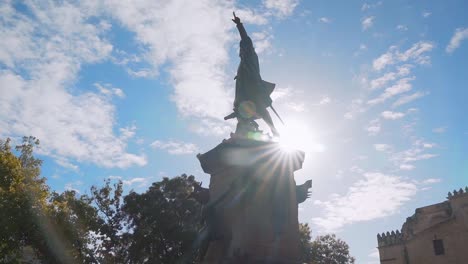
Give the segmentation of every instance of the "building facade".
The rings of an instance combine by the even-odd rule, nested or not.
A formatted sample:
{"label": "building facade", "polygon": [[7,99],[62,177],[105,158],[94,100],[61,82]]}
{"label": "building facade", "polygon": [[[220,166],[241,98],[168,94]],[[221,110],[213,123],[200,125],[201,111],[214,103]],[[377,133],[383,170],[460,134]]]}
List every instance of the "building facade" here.
{"label": "building facade", "polygon": [[446,201],[439,203],[416,209],[415,214],[407,218],[401,230],[394,231],[378,234],[377,237],[381,264],[464,264],[468,263],[468,186],[465,190],[461,189],[457,191],[449,192]]}

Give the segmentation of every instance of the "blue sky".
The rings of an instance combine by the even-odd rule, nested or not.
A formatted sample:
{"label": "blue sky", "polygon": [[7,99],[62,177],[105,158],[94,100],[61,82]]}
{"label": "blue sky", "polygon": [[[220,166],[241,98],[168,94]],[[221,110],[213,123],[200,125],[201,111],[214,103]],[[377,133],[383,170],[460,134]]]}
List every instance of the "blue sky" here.
{"label": "blue sky", "polygon": [[53,190],[75,189],[87,194],[91,185],[99,185],[108,177],[124,180],[125,188],[141,191],[161,177],[192,173],[207,186],[210,178],[201,171],[196,155],[210,150],[234,130],[235,122],[221,120],[231,109],[234,93],[234,77],[238,61],[238,36],[230,15],[234,10],[244,23],[259,54],[262,78],[277,84],[273,104],[287,124],[283,128],[275,118],[285,142],[306,151],[305,167],[295,175],[298,184],[312,178],[314,182],[312,198],[300,205],[300,221],[311,223],[314,235],[333,232],[347,241],[359,263],[376,263],[376,233],[400,228],[406,218],[414,213],[415,208],[444,200],[448,191],[468,185],[468,124],[466,120],[468,33],[467,3],[462,1],[328,1],[271,0],[255,1],[103,1],[3,1],[0,5],[0,138],[34,135],[41,140],[40,157],[44,160],[43,173]]}

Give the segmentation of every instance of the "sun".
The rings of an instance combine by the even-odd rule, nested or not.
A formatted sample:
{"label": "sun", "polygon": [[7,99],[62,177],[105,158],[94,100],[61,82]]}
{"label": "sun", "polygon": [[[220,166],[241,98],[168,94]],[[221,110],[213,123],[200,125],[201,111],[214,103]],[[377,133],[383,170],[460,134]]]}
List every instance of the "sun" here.
{"label": "sun", "polygon": [[286,125],[277,127],[281,136],[277,139],[279,143],[281,148],[286,151],[301,150],[307,152],[321,152],[325,151],[325,146],[317,140],[316,135],[311,127],[307,123],[296,120],[290,120]]}

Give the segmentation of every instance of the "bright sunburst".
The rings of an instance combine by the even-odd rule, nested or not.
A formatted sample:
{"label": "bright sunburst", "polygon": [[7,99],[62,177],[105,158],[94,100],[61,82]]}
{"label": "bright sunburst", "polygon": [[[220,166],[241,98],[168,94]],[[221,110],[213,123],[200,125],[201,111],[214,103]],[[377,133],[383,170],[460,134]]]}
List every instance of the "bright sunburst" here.
{"label": "bright sunburst", "polygon": [[307,152],[321,152],[325,151],[325,146],[317,140],[316,136],[313,131],[311,127],[307,124],[303,122],[296,120],[291,120],[285,125],[279,125],[278,129],[281,135],[279,139],[280,146],[285,150],[301,150]]}

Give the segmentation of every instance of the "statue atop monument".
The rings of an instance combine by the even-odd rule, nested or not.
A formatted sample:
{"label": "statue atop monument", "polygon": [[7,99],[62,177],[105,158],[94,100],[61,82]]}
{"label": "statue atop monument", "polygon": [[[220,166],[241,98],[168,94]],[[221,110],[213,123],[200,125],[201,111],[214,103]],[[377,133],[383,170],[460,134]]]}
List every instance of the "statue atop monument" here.
{"label": "statue atop monument", "polygon": [[240,63],[237,71],[235,96],[233,113],[224,119],[237,118],[238,122],[235,133],[231,133],[231,137],[224,140],[214,148],[205,153],[196,155],[204,172],[210,174],[209,190],[199,186],[194,186],[193,198],[203,204],[202,214],[204,227],[200,230],[194,247],[200,254],[202,264],[224,263],[228,264],[241,263],[268,263],[285,264],[300,263],[300,238],[298,218],[298,204],[303,202],[310,196],[311,180],[297,186],[293,174],[301,168],[306,154],[299,150],[284,151],[277,140],[261,133],[255,120],[262,118],[269,126],[274,136],[278,134],[267,108],[269,107],[277,114],[272,105],[271,95],[276,85],[261,79],[258,57],[254,49],[252,42],[239,18],[234,14],[232,21],[236,24],[241,37],[240,46]]}
{"label": "statue atop monument", "polygon": [[252,40],[248,35],[239,17],[238,18],[233,11],[234,18],[232,20],[236,25],[241,37],[239,54],[240,61],[235,79],[236,83],[234,106],[234,112],[224,118],[224,120],[237,117],[239,123],[237,127],[249,127],[255,130],[259,127],[254,120],[261,118],[266,122],[275,136],[280,136],[273,123],[272,119],[267,109],[269,106],[274,111],[272,104],[271,94],[275,88],[275,84],[262,80],[260,72],[258,57],[253,46]]}

